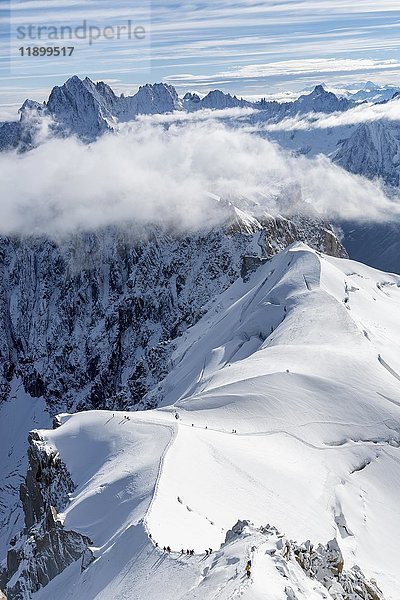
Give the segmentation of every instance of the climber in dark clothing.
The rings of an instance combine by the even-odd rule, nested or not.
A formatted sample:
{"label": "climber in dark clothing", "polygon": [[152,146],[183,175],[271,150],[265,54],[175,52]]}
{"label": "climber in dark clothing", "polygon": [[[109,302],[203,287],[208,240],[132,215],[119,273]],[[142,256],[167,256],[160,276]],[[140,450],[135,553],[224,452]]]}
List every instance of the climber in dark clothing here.
{"label": "climber in dark clothing", "polygon": [[171,550],[170,546],[167,546],[167,552],[170,553],[171,551]]}
{"label": "climber in dark clothing", "polygon": [[246,565],[245,570],[247,577],[248,578],[250,578],[251,572],[251,561],[249,560]]}

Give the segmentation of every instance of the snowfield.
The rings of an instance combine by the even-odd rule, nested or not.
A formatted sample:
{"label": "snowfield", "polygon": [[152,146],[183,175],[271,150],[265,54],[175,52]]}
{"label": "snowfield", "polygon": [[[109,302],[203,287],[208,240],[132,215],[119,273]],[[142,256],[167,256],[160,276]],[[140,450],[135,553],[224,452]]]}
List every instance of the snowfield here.
{"label": "snowfield", "polygon": [[[285,539],[324,545],[335,537],[344,557],[345,569],[358,565],[368,579],[375,579],[386,600],[399,600],[400,510],[400,277],[380,272],[352,261],[327,257],[298,242],[259,267],[246,281],[239,280],[207,306],[206,315],[180,339],[168,375],[155,391],[160,408],[151,411],[125,413],[97,411],[61,416],[62,427],[40,433],[66,464],[77,487],[61,517],[65,526],[90,536],[96,560],[81,574],[79,562],[73,564],[33,597],[43,600],[84,599],[201,600],[304,600],[343,598],[306,575],[294,558],[284,559]],[[239,519],[250,521],[239,535],[226,535]],[[252,560],[252,576],[247,580],[244,569],[248,559]],[[194,556],[181,555],[181,549],[194,549]],[[172,548],[171,554],[161,552],[164,545]],[[210,557],[204,556],[207,548],[214,549]]]}

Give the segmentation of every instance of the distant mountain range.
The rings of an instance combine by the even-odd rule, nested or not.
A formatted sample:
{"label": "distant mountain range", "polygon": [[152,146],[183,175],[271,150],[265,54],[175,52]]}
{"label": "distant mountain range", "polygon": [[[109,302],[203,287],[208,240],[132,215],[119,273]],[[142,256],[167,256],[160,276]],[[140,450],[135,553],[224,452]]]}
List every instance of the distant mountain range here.
{"label": "distant mountain range", "polygon": [[[187,93],[181,99],[173,86],[161,83],[143,85],[133,96],[117,96],[109,85],[103,82],[95,83],[88,78],[81,79],[74,75],[60,87],[54,87],[47,101],[42,103],[26,99],[20,110],[20,120],[16,122],[5,122],[0,124],[0,150],[18,149],[24,151],[29,150],[37,144],[38,133],[47,117],[50,134],[57,136],[75,135],[85,142],[92,142],[105,132],[117,131],[119,124],[133,120],[140,115],[151,115],[178,112],[192,112],[202,110],[249,109],[253,112],[247,117],[254,125],[276,124],[287,118],[309,114],[328,114],[344,112],[356,106],[358,102],[379,98],[379,102],[383,102],[397,101],[398,88],[388,86],[380,87],[370,82],[361,90],[349,98],[340,97],[318,85],[309,93],[303,94],[295,102],[283,102],[259,100],[254,103],[215,89],[202,98],[195,93]],[[333,130],[317,129],[268,132],[268,137],[275,139],[284,147],[311,156],[322,152],[348,171],[371,178],[380,178],[390,186],[398,186],[400,181],[400,130],[397,122],[378,121],[338,127]]]}
{"label": "distant mountain range", "polygon": [[221,110],[229,108],[246,108],[258,110],[263,120],[270,119],[279,120],[285,117],[312,112],[320,112],[329,113],[346,110],[354,104],[350,101],[336,96],[319,85],[309,94],[303,95],[294,102],[279,103],[262,100],[255,102],[249,102],[218,90],[211,91],[202,99],[196,94],[187,93],[183,98],[179,97],[174,87],[163,83],[147,84],[139,88],[138,92],[132,96],[117,96],[105,82],[94,83],[88,78],[82,80],[73,75],[62,87],[54,87],[47,102],[41,103],[27,99],[20,109],[20,122],[8,122],[0,124],[0,149],[5,150],[19,147],[26,150],[32,147],[38,124],[43,117],[52,117],[52,130],[55,135],[75,135],[87,142],[91,142],[104,132],[115,130],[118,124],[133,120],[139,115],[163,114],[175,111],[194,111],[204,109]]}
{"label": "distant mountain range", "polygon": [[[20,110],[20,121],[0,123],[0,150],[28,151],[41,142],[43,129],[53,136],[64,137],[74,135],[86,143],[90,143],[106,132],[118,132],[120,124],[135,120],[139,115],[159,115],[173,113],[191,113],[202,110],[221,111],[227,110],[225,124],[235,127],[246,122],[250,123],[258,134],[276,141],[285,149],[311,157],[322,153],[346,170],[371,179],[379,179],[392,190],[397,190],[400,184],[400,122],[383,119],[361,123],[352,122],[334,127],[278,127],[289,118],[302,120],[307,115],[326,115],[341,114],[366,102],[370,104],[399,103],[399,88],[392,86],[379,86],[369,81],[361,90],[344,97],[327,90],[323,85],[319,85],[293,102],[280,102],[263,99],[253,102],[216,90],[211,91],[202,98],[196,93],[187,93],[181,98],[173,86],[161,83],[143,85],[133,96],[116,95],[110,86],[103,82],[95,83],[88,78],[82,79],[74,75],[61,86],[54,87],[47,101],[42,103],[26,99]],[[396,224],[390,227],[391,248],[397,252],[383,253],[380,236],[373,235],[372,246],[365,247],[365,227],[360,234],[360,244],[357,258],[384,269],[399,271],[400,237]],[[350,246],[355,250],[356,228],[352,224]],[[238,120],[238,116],[226,109],[243,109]],[[361,247],[366,249],[365,255],[359,251]],[[350,228],[345,224],[343,228],[347,232]]]}

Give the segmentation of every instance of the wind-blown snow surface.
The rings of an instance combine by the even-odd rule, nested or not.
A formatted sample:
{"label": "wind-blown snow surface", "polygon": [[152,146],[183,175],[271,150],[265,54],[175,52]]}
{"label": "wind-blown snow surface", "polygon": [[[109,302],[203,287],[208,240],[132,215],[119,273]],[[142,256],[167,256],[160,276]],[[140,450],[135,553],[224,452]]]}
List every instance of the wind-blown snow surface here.
{"label": "wind-blown snow surface", "polygon": [[[89,412],[63,417],[64,424],[58,430],[41,432],[67,464],[77,488],[63,516],[65,527],[83,532],[93,540],[96,560],[82,575],[76,563],[37,594],[37,598],[130,598],[175,600],[179,598],[228,599],[237,597],[274,600],[291,598],[284,585],[297,585],[297,599],[322,598],[322,590],[298,573],[289,572],[287,581],[256,535],[227,546],[211,558],[179,557],[180,548],[192,548],[198,553],[211,546],[215,550],[224,540],[227,531],[239,518],[251,520],[257,528],[269,522],[292,539],[325,543],[336,536],[349,569],[357,563],[368,577],[375,577],[387,600],[397,600],[399,587],[400,515],[398,496],[400,477],[400,277],[386,274],[349,260],[331,258],[312,251],[304,244],[295,244],[260,267],[246,282],[239,280],[210,304],[204,317],[184,335],[174,357],[170,373],[155,392],[164,406],[154,411],[131,413]],[[242,581],[244,565],[251,554],[254,560],[253,580]],[[162,546],[169,544],[176,553],[165,556],[153,547],[146,531]]]}

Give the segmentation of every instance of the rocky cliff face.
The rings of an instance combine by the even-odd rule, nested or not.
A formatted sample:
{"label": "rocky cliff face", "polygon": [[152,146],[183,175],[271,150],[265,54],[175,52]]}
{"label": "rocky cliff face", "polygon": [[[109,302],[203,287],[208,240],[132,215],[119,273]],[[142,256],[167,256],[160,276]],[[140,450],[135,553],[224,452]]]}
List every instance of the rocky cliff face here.
{"label": "rocky cliff face", "polygon": [[37,432],[33,430],[29,437],[29,447],[28,451],[29,465],[28,473],[20,491],[25,517],[25,528],[12,540],[6,563],[0,571],[0,586],[6,593],[8,600],[25,600],[59,574],[74,561],[81,559],[82,569],[86,568],[94,558],[89,547],[91,543],[89,538],[77,532],[65,530],[57,514],[69,503],[69,495],[75,488],[68,471],[58,454],[46,445]]}
{"label": "rocky cliff face", "polygon": [[0,392],[2,401],[9,397],[12,382],[16,377],[22,380],[25,390],[33,397],[44,397],[52,413],[105,407],[146,406],[145,394],[166,374],[173,339],[199,319],[206,303],[229,286],[241,274],[243,255],[268,257],[296,240],[305,241],[317,249],[339,256],[345,252],[331,230],[320,223],[300,220],[296,222],[269,217],[248,221],[242,216],[226,227],[207,232],[183,236],[156,229],[147,232],[138,240],[132,232],[112,230],[77,236],[60,243],[44,239],[3,238],[0,242],[0,362]]}
{"label": "rocky cliff face", "polygon": [[234,527],[227,533],[225,544],[234,542],[242,537],[254,538],[257,545],[253,546],[253,559],[260,552],[270,555],[278,572],[287,582],[285,590],[288,600],[294,600],[298,597],[295,591],[296,587],[300,590],[299,577],[293,577],[294,573],[293,564],[300,566],[302,575],[314,581],[316,586],[314,590],[321,590],[320,586],[330,595],[322,594],[322,597],[337,600],[384,600],[383,594],[374,580],[368,580],[358,566],[346,570],[344,559],[337,540],[333,539],[324,544],[313,545],[309,540],[301,544],[288,539],[273,526],[269,525],[257,529],[247,521],[238,521]]}
{"label": "rocky cliff face", "polygon": [[382,121],[361,124],[348,139],[344,140],[332,158],[340,166],[353,173],[363,175],[369,179],[380,178],[387,184],[394,187],[398,187],[400,183],[400,126],[398,122]]}

